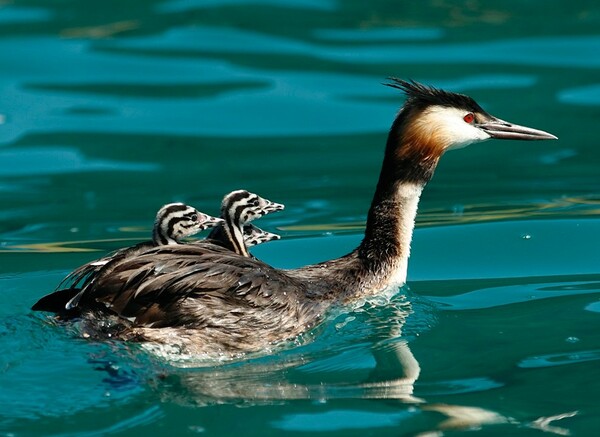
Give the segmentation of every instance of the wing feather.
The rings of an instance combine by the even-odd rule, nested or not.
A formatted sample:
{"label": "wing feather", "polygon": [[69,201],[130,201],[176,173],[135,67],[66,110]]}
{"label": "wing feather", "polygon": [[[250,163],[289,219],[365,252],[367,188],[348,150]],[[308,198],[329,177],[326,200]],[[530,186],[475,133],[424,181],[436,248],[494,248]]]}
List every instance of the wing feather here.
{"label": "wing feather", "polygon": [[[110,274],[101,274],[84,290],[81,302],[90,301],[102,302],[108,309],[124,318],[135,318],[135,325],[153,327],[178,326],[197,327],[214,323],[218,318],[220,323],[233,323],[267,308],[297,305],[299,300],[294,297],[304,288],[303,284],[281,273],[261,261],[237,255],[219,246],[208,244],[180,245],[156,247],[110,263]],[[256,323],[258,327],[260,317],[256,314]]]}

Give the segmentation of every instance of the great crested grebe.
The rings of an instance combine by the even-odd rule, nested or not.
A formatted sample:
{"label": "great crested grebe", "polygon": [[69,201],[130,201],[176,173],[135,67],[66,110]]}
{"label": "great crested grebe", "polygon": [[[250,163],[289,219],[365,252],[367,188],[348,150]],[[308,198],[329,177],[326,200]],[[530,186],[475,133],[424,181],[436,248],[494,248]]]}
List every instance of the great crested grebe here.
{"label": "great crested grebe", "polygon": [[109,274],[99,273],[97,278],[87,286],[80,304],[81,318],[92,324],[110,317],[124,323],[117,337],[167,345],[184,354],[229,357],[248,352],[266,350],[275,343],[293,339],[322,321],[329,308],[337,304],[348,304],[398,287],[405,282],[411,241],[419,198],[424,187],[432,177],[439,160],[445,151],[492,138],[526,140],[557,139],[549,133],[505,122],[487,113],[471,97],[397,79],[391,79],[389,86],[403,90],[407,98],[390,129],[379,179],[368,215],[364,238],[356,249],[341,258],[292,270],[279,270],[253,258],[246,257],[209,243],[155,247],[112,263]]}
{"label": "great crested grebe", "polygon": [[171,203],[161,207],[156,216],[153,228],[153,232],[152,245],[157,246],[172,244],[181,244],[181,239],[192,236],[206,229],[221,225],[223,220],[200,212],[193,207],[182,203]]}
{"label": "great crested grebe", "polygon": [[54,293],[43,298],[34,305],[33,310],[61,312],[77,305],[78,298],[72,299],[82,291],[89,281],[93,280],[100,271],[111,262],[133,256],[153,247],[172,244],[181,244],[181,239],[192,236],[204,230],[221,224],[223,220],[200,212],[194,207],[181,203],[172,203],[161,206],[156,215],[152,232],[152,240],[139,243],[133,246],[117,250],[102,258],[85,264],[72,272],[59,284],[58,290],[61,294]]}
{"label": "great crested grebe", "polygon": [[271,241],[281,239],[281,236],[277,234],[271,233],[255,226],[256,225],[250,224],[245,224],[243,227],[244,242],[247,248]]}
{"label": "great crested grebe", "polygon": [[250,256],[245,243],[244,225],[249,222],[272,212],[279,211],[284,209],[284,205],[273,202],[245,190],[236,190],[226,195],[223,199],[221,205],[221,217],[224,221],[214,228],[205,240],[226,248],[240,255],[248,257]]}

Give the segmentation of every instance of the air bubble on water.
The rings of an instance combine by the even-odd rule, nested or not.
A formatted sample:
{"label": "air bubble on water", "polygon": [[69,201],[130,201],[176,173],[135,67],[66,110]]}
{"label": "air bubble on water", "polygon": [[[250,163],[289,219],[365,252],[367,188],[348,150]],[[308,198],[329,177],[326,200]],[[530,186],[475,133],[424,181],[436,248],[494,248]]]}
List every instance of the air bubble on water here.
{"label": "air bubble on water", "polygon": [[529,240],[533,237],[529,234],[524,234],[520,237],[525,240]]}
{"label": "air bubble on water", "polygon": [[576,337],[572,336],[568,337],[567,337],[565,341],[569,343],[576,343],[580,341],[580,339]]}
{"label": "air bubble on water", "polygon": [[452,212],[454,215],[461,216],[464,214],[464,205],[459,204],[452,206]]}

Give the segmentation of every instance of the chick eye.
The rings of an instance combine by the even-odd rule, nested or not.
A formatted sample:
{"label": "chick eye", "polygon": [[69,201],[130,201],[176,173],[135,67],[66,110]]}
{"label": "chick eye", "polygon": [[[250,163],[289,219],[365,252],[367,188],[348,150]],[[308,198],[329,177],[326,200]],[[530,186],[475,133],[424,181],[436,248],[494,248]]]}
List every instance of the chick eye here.
{"label": "chick eye", "polygon": [[197,221],[198,219],[198,215],[196,214],[194,214],[190,217],[192,221]]}
{"label": "chick eye", "polygon": [[475,118],[473,113],[467,113],[463,118],[463,120],[467,123],[473,123],[473,122]]}
{"label": "chick eye", "polygon": [[259,207],[259,202],[258,200],[254,200],[252,203],[252,205],[257,207],[258,205]]}

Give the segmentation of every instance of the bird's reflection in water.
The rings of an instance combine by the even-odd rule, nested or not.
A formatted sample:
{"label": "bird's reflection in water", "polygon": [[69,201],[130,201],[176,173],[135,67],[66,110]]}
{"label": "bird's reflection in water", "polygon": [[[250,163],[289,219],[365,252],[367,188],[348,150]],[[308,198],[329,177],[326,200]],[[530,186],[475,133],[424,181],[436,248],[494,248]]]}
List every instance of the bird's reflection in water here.
{"label": "bird's reflection in water", "polygon": [[[137,373],[139,383],[145,384],[149,375],[152,388],[162,400],[189,406],[200,406],[220,404],[256,405],[275,404],[296,400],[308,400],[320,402],[350,399],[364,399],[397,402],[398,410],[410,413],[407,417],[426,416],[426,424],[418,436],[440,436],[446,431],[477,428],[488,425],[508,425],[533,428],[558,435],[570,435],[569,430],[556,425],[557,421],[575,416],[578,412],[567,412],[552,416],[535,418],[525,423],[491,410],[478,407],[429,402],[425,396],[415,395],[415,385],[421,373],[421,367],[409,345],[414,336],[427,330],[434,322],[435,311],[427,301],[415,296],[410,297],[411,303],[403,296],[397,296],[385,305],[364,305],[345,315],[340,315],[341,322],[324,323],[315,340],[293,348],[284,349],[270,355],[216,366],[205,363],[203,367],[184,366],[180,367],[150,358],[147,351],[140,353],[121,343],[114,344],[113,352],[130,362],[129,380]],[[124,379],[121,370],[108,372],[113,385],[122,386]],[[490,380],[487,388],[500,387],[504,385]],[[96,364],[108,360],[106,356],[98,362],[98,357],[90,361]]]}
{"label": "bird's reflection in water", "polygon": [[421,403],[419,399],[413,398],[414,384],[420,373],[419,365],[402,335],[402,327],[412,310],[406,299],[396,299],[382,307],[366,304],[323,325],[314,332],[315,341],[310,341],[311,335],[307,335],[300,346],[284,349],[269,355],[211,367],[193,368],[186,361],[173,363],[183,368],[171,368],[166,370],[164,379],[159,380],[158,387],[172,387],[171,393],[179,393],[180,401],[188,396],[190,402],[196,404],[209,404],[226,402],[267,403],[271,401],[299,399],[382,398],[397,399],[412,403]]}
{"label": "bird's reflection in water", "polygon": [[[410,349],[410,333],[403,335],[403,328],[413,312],[412,307],[405,299],[396,299],[380,308],[366,306],[360,308],[348,317],[361,319],[354,325],[370,329],[368,350],[363,342],[360,346],[362,352],[369,351],[370,358],[358,357],[359,364],[355,366],[340,357],[339,352],[330,352],[325,359],[323,349],[310,350],[310,344],[272,356],[214,367],[187,369],[172,369],[156,382],[156,390],[169,400],[189,405],[206,405],[228,403],[248,405],[273,404],[294,400],[328,401],[338,399],[364,399],[397,401],[400,409],[418,412],[431,416],[434,424],[422,435],[441,435],[444,430],[473,428],[485,425],[515,423],[517,422],[496,412],[476,407],[433,403],[414,395],[414,386],[421,373],[419,362]],[[345,338],[339,346],[348,352],[350,338]],[[342,330],[353,324],[344,322]],[[338,364],[322,364],[329,360]],[[548,431],[555,432],[555,427],[549,427]]]}

